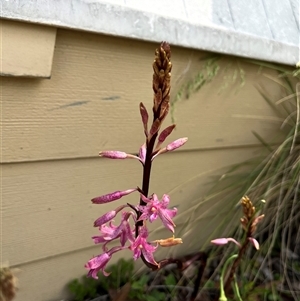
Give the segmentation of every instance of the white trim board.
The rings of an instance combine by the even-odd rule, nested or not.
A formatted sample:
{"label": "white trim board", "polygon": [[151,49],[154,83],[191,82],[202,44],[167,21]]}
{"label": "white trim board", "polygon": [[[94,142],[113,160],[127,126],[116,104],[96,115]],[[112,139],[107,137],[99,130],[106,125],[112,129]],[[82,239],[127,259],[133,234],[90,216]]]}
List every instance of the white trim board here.
{"label": "white trim board", "polygon": [[[299,26],[297,18],[297,8],[299,11],[299,4],[293,0],[252,0],[251,5],[245,0],[239,0],[238,4],[231,0],[153,0],[149,1],[135,0],[111,0],[106,2],[97,0],[2,0],[1,5],[1,17],[9,19],[67,28],[142,40],[156,42],[166,40],[174,45],[232,55],[240,56],[291,65],[295,65],[299,60]],[[273,27],[279,22],[272,22],[272,13],[275,20],[283,20],[286,24],[287,31],[281,32]],[[275,5],[268,7],[269,1],[284,3],[281,10]],[[247,6],[243,13],[243,5]],[[295,7],[291,7],[291,2]],[[277,16],[282,12],[282,16]]]}

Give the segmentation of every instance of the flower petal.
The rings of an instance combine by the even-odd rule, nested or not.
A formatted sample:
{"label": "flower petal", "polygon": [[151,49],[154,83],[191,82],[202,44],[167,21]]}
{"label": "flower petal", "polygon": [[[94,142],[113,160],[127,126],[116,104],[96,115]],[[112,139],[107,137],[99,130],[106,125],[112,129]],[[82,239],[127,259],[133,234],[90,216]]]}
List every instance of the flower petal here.
{"label": "flower petal", "polygon": [[166,216],[167,214],[170,218],[174,218],[176,216],[177,212],[177,208],[175,207],[172,209],[164,209]]}
{"label": "flower petal", "polygon": [[159,210],[158,213],[159,216],[162,221],[162,222],[166,228],[170,230],[170,231],[174,233],[174,230],[175,224],[170,217],[166,214],[165,215],[165,210]]}
{"label": "flower petal", "polygon": [[158,216],[157,212],[154,212],[149,216],[149,220],[151,223],[156,220]]}
{"label": "flower petal", "polygon": [[169,195],[165,194],[164,194],[161,201],[161,205],[166,208],[168,207],[170,200],[170,199]]}
{"label": "flower petal", "polygon": [[145,220],[147,220],[149,218],[149,214],[146,212],[142,213],[143,214],[139,217],[138,221]]}
{"label": "flower petal", "polygon": [[155,260],[153,255],[154,249],[153,252],[151,248],[151,251],[148,247],[148,249],[144,248],[142,250],[143,255],[147,262],[152,263],[150,264],[157,265],[158,267],[158,263]]}
{"label": "flower petal", "polygon": [[107,253],[103,253],[103,254],[96,256],[91,259],[86,263],[85,268],[90,269],[95,269],[105,267],[105,266],[111,258],[111,256]]}
{"label": "flower petal", "polygon": [[101,269],[90,269],[87,275],[87,277],[91,277],[95,279],[98,279],[98,276],[97,275],[100,270]]}
{"label": "flower petal", "polygon": [[134,260],[138,260],[136,259],[140,258],[141,254],[141,249],[138,247],[133,250],[134,252],[133,256]]}
{"label": "flower petal", "polygon": [[103,236],[93,236],[92,239],[93,239],[95,244],[97,244],[107,242],[106,238],[105,240]]}

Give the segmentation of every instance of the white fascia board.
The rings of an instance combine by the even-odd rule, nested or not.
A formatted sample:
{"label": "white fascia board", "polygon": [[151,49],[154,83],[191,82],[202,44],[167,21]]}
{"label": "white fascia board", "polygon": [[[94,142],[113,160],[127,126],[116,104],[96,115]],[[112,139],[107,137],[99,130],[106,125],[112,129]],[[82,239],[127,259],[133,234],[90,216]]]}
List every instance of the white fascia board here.
{"label": "white fascia board", "polygon": [[[165,40],[171,44],[196,49],[274,62],[290,65],[295,65],[299,60],[299,46],[278,41],[270,38],[262,37],[241,32],[212,24],[195,24],[183,19],[172,18],[150,12],[138,10],[124,5],[119,1],[112,3],[105,3],[94,0],[38,0],[34,1],[24,0],[3,0],[1,4],[1,17],[8,19],[42,24],[51,26],[68,28],[128,38],[131,38],[154,42],[158,42]],[[114,4],[119,2],[122,4]]]}

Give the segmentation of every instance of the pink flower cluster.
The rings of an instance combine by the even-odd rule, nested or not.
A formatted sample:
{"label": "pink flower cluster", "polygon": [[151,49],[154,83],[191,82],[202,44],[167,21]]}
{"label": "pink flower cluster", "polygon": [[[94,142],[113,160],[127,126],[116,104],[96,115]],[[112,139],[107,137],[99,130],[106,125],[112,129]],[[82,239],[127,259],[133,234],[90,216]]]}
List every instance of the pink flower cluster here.
{"label": "pink flower cluster", "polygon": [[[134,192],[139,192],[143,205],[140,204],[136,206],[128,204],[120,206],[114,210],[107,213],[95,220],[94,226],[99,228],[100,235],[92,237],[95,244],[102,244],[103,253],[89,260],[85,267],[89,270],[88,275],[96,279],[99,270],[106,276],[110,275],[105,270],[106,266],[113,254],[124,249],[128,249],[132,251],[135,260],[142,256],[149,264],[156,266],[160,264],[156,262],[153,254],[157,248],[160,241],[148,242],[148,230],[146,225],[146,221],[152,222],[159,218],[165,227],[173,233],[175,225],[173,219],[177,213],[177,208],[167,209],[171,198],[165,193],[160,201],[156,193],[147,198],[139,188],[134,188],[123,191],[117,191],[91,199],[93,204],[105,204],[119,199]],[[115,159],[136,158],[144,165],[146,153],[145,144],[140,148],[139,157],[119,151],[108,151],[100,152],[100,156]],[[173,150],[185,144],[188,138],[182,138],[171,143],[166,147],[158,151],[153,155],[152,160],[157,156],[158,152],[162,153]],[[115,247],[108,249],[107,244],[114,240],[119,240],[120,246]],[[121,220],[117,226],[113,220],[121,211]],[[182,242],[180,239],[172,239],[174,245]],[[142,223],[142,227],[137,227],[138,222]],[[124,211],[125,208],[133,209],[128,211]],[[138,236],[136,231],[138,228]]]}

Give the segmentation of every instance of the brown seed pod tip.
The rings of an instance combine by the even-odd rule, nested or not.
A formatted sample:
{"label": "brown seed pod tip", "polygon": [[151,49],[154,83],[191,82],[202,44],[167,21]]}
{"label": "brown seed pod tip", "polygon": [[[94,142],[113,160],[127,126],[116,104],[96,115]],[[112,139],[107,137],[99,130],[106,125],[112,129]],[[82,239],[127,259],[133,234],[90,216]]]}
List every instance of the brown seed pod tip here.
{"label": "brown seed pod tip", "polygon": [[169,56],[170,58],[171,52],[171,48],[168,42],[164,41],[162,41],[161,43],[161,47],[166,53],[168,58]]}

